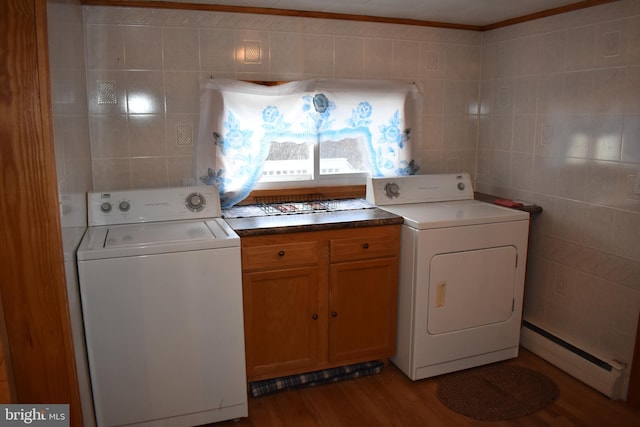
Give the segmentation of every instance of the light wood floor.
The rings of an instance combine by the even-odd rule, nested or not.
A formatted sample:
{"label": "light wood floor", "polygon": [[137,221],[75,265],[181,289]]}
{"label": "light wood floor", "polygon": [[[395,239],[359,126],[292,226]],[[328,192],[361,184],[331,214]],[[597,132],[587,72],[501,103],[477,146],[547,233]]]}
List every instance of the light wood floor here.
{"label": "light wood floor", "polygon": [[403,427],[504,426],[541,427],[545,426],[610,427],[640,426],[640,410],[634,409],[622,402],[612,401],[524,349],[520,349],[520,357],[506,362],[530,368],[545,374],[554,380],[560,390],[560,397],[550,406],[532,415],[505,422],[481,422],[453,412],[440,403],[436,396],[438,377],[413,382],[393,365],[385,366],[379,375],[310,388],[277,393],[257,398],[249,397],[249,418],[219,423],[214,426],[253,427],[325,427],[392,426]]}

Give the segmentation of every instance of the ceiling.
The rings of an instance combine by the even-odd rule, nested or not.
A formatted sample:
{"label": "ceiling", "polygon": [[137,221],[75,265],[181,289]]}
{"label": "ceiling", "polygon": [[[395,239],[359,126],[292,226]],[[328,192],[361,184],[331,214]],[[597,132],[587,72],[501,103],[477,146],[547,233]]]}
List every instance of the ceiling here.
{"label": "ceiling", "polygon": [[594,0],[587,1],[573,0],[165,0],[172,3],[192,3],[211,5],[249,7],[338,14],[357,15],[423,21],[457,25],[465,25],[481,27],[490,26],[501,22],[566,6],[578,8],[606,2]]}

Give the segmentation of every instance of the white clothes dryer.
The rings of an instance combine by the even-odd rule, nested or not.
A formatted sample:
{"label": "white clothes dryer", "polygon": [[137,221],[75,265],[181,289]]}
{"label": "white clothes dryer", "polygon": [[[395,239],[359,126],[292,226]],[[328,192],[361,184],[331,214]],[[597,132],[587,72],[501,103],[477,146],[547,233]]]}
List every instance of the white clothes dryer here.
{"label": "white clothes dryer", "polygon": [[367,185],[367,199],[381,208],[404,217],[401,236],[397,354],[392,360],[412,381],[516,357],[519,347],[529,226],[529,213],[475,200],[470,177],[464,174],[419,175],[389,178],[369,178]]}
{"label": "white clothes dryer", "polygon": [[215,187],[174,188],[92,193],[88,195],[89,227],[77,251],[81,304],[97,426],[192,426],[247,416],[247,407],[241,274],[240,238],[221,217],[219,197]]}

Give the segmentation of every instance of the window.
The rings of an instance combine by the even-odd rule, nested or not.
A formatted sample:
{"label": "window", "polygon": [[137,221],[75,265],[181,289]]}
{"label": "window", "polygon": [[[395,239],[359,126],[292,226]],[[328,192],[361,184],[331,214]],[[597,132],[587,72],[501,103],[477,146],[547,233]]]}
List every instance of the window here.
{"label": "window", "polygon": [[269,145],[269,151],[263,165],[262,174],[256,187],[261,188],[274,186],[264,184],[306,181],[306,186],[313,185],[313,182],[321,183],[335,177],[339,177],[346,181],[363,182],[370,169],[364,138],[355,136],[335,140],[329,139],[318,141],[317,145],[313,142],[302,143],[271,141]]}
{"label": "window", "polygon": [[346,138],[321,140],[319,143],[320,175],[355,174],[366,174],[371,170],[365,148],[365,142],[363,137],[348,137]]}
{"label": "window", "polygon": [[259,181],[260,183],[275,182],[298,181],[312,181],[315,175],[314,170],[314,146],[312,142],[303,143],[271,141],[270,145],[269,152],[263,166],[262,175]]}
{"label": "window", "polygon": [[320,80],[301,81],[270,87],[229,80],[209,80],[203,84],[200,125],[197,150],[198,176],[201,182],[219,185],[223,207],[231,206],[246,197],[252,189],[364,183],[367,175],[378,176],[406,175],[415,172],[411,150],[411,127],[417,126],[421,101],[419,92],[413,84],[382,81]]}

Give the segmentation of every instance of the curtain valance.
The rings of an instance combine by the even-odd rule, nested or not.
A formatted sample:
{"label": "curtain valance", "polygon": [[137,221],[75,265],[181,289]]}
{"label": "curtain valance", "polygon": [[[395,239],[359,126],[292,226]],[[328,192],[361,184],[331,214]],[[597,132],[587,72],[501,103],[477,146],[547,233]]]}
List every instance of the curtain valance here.
{"label": "curtain valance", "polygon": [[412,129],[417,129],[420,117],[421,95],[415,84],[391,81],[351,80],[313,80],[297,81],[275,86],[267,86],[233,80],[210,79],[201,83],[201,109],[196,158],[198,179],[207,185],[219,185],[223,207],[230,207],[245,198],[261,178],[264,164],[272,142],[284,142],[300,144],[323,144],[323,141],[338,141],[349,138],[361,139],[368,156],[368,172],[373,176],[411,175],[416,169],[411,150]]}

